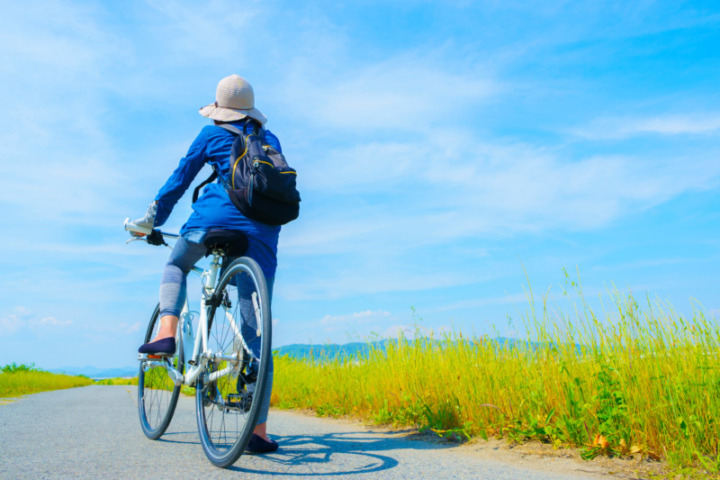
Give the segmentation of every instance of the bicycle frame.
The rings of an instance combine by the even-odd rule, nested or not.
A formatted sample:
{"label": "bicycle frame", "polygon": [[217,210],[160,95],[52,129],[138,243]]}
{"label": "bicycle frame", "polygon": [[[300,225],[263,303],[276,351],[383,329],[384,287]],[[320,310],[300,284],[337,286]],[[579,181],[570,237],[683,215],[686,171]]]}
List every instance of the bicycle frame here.
{"label": "bicycle frame", "polygon": [[[230,232],[217,232],[205,237],[204,248],[198,247],[198,258],[201,252],[211,254],[204,269],[195,264],[190,270],[200,277],[201,297],[186,297],[183,301],[175,333],[175,353],[171,355],[139,354],[140,366],[138,380],[138,412],[143,433],[152,440],[160,438],[166,431],[176,411],[182,384],[195,388],[195,403],[199,437],[204,451],[211,463],[224,468],[233,464],[246,450],[267,406],[267,391],[271,386],[272,345],[271,341],[270,294],[261,265],[249,256],[236,258],[244,241]],[[132,223],[128,218],[124,226],[133,236],[129,241],[144,240],[151,245],[166,245],[164,238],[178,239],[179,235],[166,233]],[[154,309],[145,334],[145,342],[149,342],[163,328],[160,306]],[[152,347],[140,349],[153,351]]]}
{"label": "bicycle frame", "polygon": [[[243,349],[230,355],[212,352],[208,348],[208,314],[210,310],[209,302],[214,296],[221,267],[221,255],[217,252],[212,252],[212,258],[206,270],[194,265],[190,271],[199,275],[203,289],[201,294],[198,328],[199,335],[194,335],[193,328],[193,318],[187,296],[180,317],[176,337],[178,346],[192,343],[193,347],[192,355],[185,359],[184,366],[185,374],[173,366],[167,357],[159,358],[145,354],[139,354],[138,359],[144,363],[143,368],[147,370],[154,367],[160,367],[165,368],[176,386],[182,385],[193,386],[209,361],[226,361],[229,365],[222,369],[211,374],[207,381],[212,382],[239,369],[244,356],[243,352],[249,352],[239,328],[230,314],[226,312],[226,316],[231,326],[243,344]],[[256,315],[260,316],[257,295],[253,292],[252,301],[255,306]],[[142,232],[142,230],[126,221],[125,228]],[[163,237],[177,239],[179,235],[162,232]]]}

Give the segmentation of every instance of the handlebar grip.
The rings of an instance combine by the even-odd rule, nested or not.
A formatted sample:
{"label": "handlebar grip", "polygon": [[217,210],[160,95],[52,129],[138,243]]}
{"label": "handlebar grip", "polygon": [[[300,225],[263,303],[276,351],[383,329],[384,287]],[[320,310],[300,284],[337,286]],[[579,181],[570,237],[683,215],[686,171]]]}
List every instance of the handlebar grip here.
{"label": "handlebar grip", "polygon": [[131,222],[129,218],[126,218],[124,222],[124,230],[144,235],[148,235],[152,233],[152,228],[143,227],[135,224]]}

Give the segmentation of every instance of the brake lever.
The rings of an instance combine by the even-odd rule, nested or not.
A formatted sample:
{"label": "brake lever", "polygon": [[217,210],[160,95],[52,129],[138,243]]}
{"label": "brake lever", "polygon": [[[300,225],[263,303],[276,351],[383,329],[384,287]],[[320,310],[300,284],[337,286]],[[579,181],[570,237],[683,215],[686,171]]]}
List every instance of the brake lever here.
{"label": "brake lever", "polygon": [[147,240],[143,237],[132,237],[126,241],[126,244],[128,244],[135,241],[143,241],[147,242]]}

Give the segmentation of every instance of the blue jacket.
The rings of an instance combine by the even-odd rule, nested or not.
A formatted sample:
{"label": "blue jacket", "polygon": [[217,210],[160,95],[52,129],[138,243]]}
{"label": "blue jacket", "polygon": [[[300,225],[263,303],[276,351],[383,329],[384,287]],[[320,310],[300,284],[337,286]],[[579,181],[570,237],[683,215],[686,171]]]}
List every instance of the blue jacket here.
{"label": "blue jacket", "polygon": [[[254,259],[259,263],[266,276],[273,278],[277,263],[276,257],[280,226],[271,226],[245,217],[232,203],[224,187],[216,182],[206,185],[198,200],[192,204],[193,212],[181,230],[181,234],[195,230],[207,230],[211,228],[222,228],[242,231],[248,236]],[[175,170],[158,193],[155,199],[158,203],[155,225],[159,226],[165,223],[173,208],[206,163],[212,165],[224,178],[229,178],[230,170],[230,152],[235,136],[226,130],[215,125],[208,125],[202,129]],[[264,129],[265,135],[264,142],[274,147],[281,152],[280,141],[269,131]],[[232,123],[248,135],[250,127],[246,121]]]}

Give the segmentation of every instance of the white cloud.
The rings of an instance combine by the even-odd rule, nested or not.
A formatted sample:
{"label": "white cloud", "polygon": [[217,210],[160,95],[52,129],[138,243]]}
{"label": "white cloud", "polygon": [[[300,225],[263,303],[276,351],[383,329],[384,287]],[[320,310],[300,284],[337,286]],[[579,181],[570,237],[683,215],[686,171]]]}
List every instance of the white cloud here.
{"label": "white cloud", "polygon": [[92,336],[96,338],[109,338],[113,335],[132,335],[141,330],[146,324],[139,321],[133,322],[99,323],[97,322],[84,325],[84,334],[88,336]]}
{"label": "white cloud", "polygon": [[[678,155],[673,152],[642,155],[594,155],[571,159],[561,148],[553,149],[541,146],[476,139],[470,133],[438,134],[402,148],[392,142],[390,151],[415,152],[398,156],[397,165],[389,167],[387,175],[374,158],[367,158],[368,167],[361,156],[334,154],[345,165],[336,169],[326,168],[331,162],[330,158],[317,161],[324,177],[311,180],[311,184],[332,192],[333,201],[315,205],[299,225],[287,229],[281,240],[283,250],[293,255],[353,253],[363,252],[393,255],[405,250],[426,245],[445,245],[458,239],[506,236],[563,229],[573,231],[600,228],[622,217],[659,204],[682,193],[715,188],[720,181],[720,165],[711,151],[701,156]],[[392,164],[395,158],[384,160]]]}
{"label": "white cloud", "polygon": [[73,322],[70,320],[60,320],[55,317],[50,316],[48,317],[44,317],[40,319],[37,323],[37,325],[42,326],[68,326]]}
{"label": "white cloud", "polygon": [[318,276],[301,278],[299,282],[285,281],[278,290],[278,295],[288,301],[334,299],[387,292],[408,292],[430,290],[469,284],[478,280],[475,274],[444,272],[422,272],[415,268],[391,269],[377,266],[372,268],[347,270],[340,270],[334,269],[323,271],[323,276]]}
{"label": "white cloud", "polygon": [[31,313],[24,306],[16,306],[12,313],[0,318],[0,335],[11,335],[15,333],[27,324],[27,320]]}
{"label": "white cloud", "polygon": [[527,304],[529,301],[528,294],[524,293],[518,293],[516,294],[509,294],[504,296],[498,297],[471,299],[450,303],[428,311],[429,312],[442,312],[463,309],[477,308],[492,305],[517,304]]}
{"label": "white cloud", "polygon": [[316,103],[320,119],[326,124],[337,127],[366,129],[392,128],[415,130],[427,119],[442,119],[455,115],[460,108],[466,109],[474,103],[488,98],[497,93],[499,87],[475,74],[461,75],[437,66],[434,62],[426,63],[432,56],[404,60],[390,59],[386,62],[368,67],[352,74],[351,78],[346,79],[317,90],[312,98],[303,97]]}
{"label": "white cloud", "polygon": [[[121,223],[125,215],[139,215],[187,148],[202,121],[195,109],[211,101],[218,78],[234,71],[247,76],[255,85],[259,108],[268,114],[299,173],[304,200],[301,221],[284,229],[280,248],[284,271],[277,291],[283,299],[335,299],[390,292],[430,292],[480,282],[487,273],[472,270],[498,238],[599,229],[680,195],[717,187],[720,173],[712,139],[720,129],[718,113],[676,114],[672,105],[660,116],[605,118],[589,123],[563,145],[543,127],[543,108],[564,122],[564,90],[583,107],[578,115],[597,115],[598,97],[587,77],[587,52],[607,54],[608,29],[597,29],[598,16],[582,14],[589,8],[601,15],[615,39],[686,25],[682,15],[667,15],[670,20],[647,22],[646,9],[605,7],[583,6],[566,13],[562,3],[539,7],[545,21],[539,35],[535,10],[499,15],[494,7],[486,11],[485,35],[434,36],[427,25],[417,25],[428,36],[410,44],[390,37],[320,7],[249,0],[240,9],[232,1],[144,1],[128,4],[51,1],[4,4],[0,35],[0,100],[9,114],[0,119],[0,218],[12,233],[0,241],[0,262],[28,264],[17,276],[0,280],[5,295],[0,322],[4,334],[42,325],[87,331],[103,339],[141,331],[157,294],[157,282],[167,252],[136,245],[125,247]],[[359,322],[396,324],[396,332],[413,326],[381,309],[323,317],[327,328]],[[597,146],[587,139],[639,139],[633,151],[585,148]],[[652,148],[655,143],[689,140],[705,142],[695,150]],[[494,29],[508,29],[507,24],[523,33],[510,43],[493,43]],[[444,303],[459,309],[494,304],[492,299],[462,301],[460,295]],[[93,310],[112,304],[126,303],[110,312],[105,322],[96,322]],[[175,209],[172,228],[179,226],[190,208],[186,200]],[[689,106],[701,89],[671,94]],[[41,313],[13,310],[7,299],[31,305]],[[442,265],[444,258],[468,260],[470,250],[476,260]],[[572,73],[567,79],[554,78],[559,70]],[[635,111],[619,102],[614,111]],[[652,92],[638,101],[653,104]],[[503,137],[508,131],[526,140]],[[317,322],[325,312],[309,314]],[[46,292],[34,301],[32,291]]]}
{"label": "white cloud", "polygon": [[572,132],[581,137],[594,140],[601,139],[622,139],[648,135],[676,136],[681,135],[708,135],[720,131],[720,113],[700,113],[696,114],[672,114],[649,117],[627,118],[605,118],[597,120],[587,127]]}
{"label": "white cloud", "polygon": [[[349,134],[381,130],[396,132],[428,132],[428,125],[435,123],[454,123],[461,114],[470,112],[480,103],[495,97],[504,89],[492,77],[492,72],[469,66],[447,54],[447,47],[434,50],[424,50],[396,55],[377,62],[353,65],[333,75],[322,59],[317,60],[314,51],[300,53],[310,56],[289,66],[285,81],[277,87],[276,100],[281,102],[284,114],[314,124],[319,132],[342,130]],[[334,52],[334,61],[343,60],[344,52]],[[378,151],[374,153],[383,159],[384,152]]]}
{"label": "white cloud", "polygon": [[365,323],[369,323],[385,319],[391,315],[390,312],[380,310],[376,311],[366,310],[365,311],[357,312],[351,314],[341,315],[327,315],[320,320],[320,325],[330,326],[334,326],[350,324]]}
{"label": "white cloud", "polygon": [[0,334],[10,335],[14,333],[20,329],[24,325],[24,321],[14,314],[10,314],[5,317],[0,318]]}
{"label": "white cloud", "polygon": [[[148,4],[163,18],[156,32],[156,40],[162,44],[162,48],[172,61],[185,63],[187,58],[210,58],[227,63],[227,59],[232,56],[235,62],[242,64],[245,59],[237,54],[243,52],[237,48],[249,49],[243,39],[253,37],[255,28],[263,21],[263,13],[267,14],[269,7],[253,1],[245,1],[241,6],[231,1],[220,1],[216,0],[200,3],[192,2],[148,0]],[[240,36],[237,32],[244,32]]]}
{"label": "white cloud", "polygon": [[61,320],[53,316],[45,316],[38,319],[31,311],[22,306],[17,306],[12,313],[0,319],[0,335],[4,334],[11,335],[26,327],[30,328],[32,331],[37,332],[43,331],[49,328],[58,327],[64,327],[73,323],[69,320]]}

